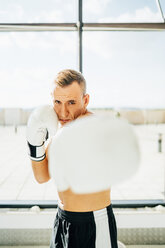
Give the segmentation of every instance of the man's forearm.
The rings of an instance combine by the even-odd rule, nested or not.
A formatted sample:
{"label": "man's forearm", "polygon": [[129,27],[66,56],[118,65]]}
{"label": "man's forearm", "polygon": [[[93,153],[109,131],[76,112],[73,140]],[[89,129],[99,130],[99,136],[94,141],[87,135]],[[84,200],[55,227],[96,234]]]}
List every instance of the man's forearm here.
{"label": "man's forearm", "polygon": [[33,173],[37,182],[41,184],[41,183],[45,183],[45,182],[49,181],[50,178],[48,166],[48,152],[49,146],[51,142],[51,139],[49,143],[47,146],[45,151],[46,155],[45,159],[41,161],[32,161],[31,159],[32,165]]}
{"label": "man's forearm", "polygon": [[48,169],[48,161],[46,156],[45,159],[41,161],[31,161],[32,163],[32,167],[35,178],[36,179],[38,183],[44,183],[48,181],[49,181],[50,177]]}

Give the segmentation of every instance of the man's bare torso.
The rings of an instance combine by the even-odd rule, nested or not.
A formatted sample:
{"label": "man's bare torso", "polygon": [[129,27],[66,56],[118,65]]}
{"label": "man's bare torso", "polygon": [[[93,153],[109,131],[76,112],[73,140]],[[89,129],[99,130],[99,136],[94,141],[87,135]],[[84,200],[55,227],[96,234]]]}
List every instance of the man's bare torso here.
{"label": "man's bare torso", "polygon": [[110,197],[110,191],[109,189],[107,190],[95,193],[87,194],[76,194],[71,191],[71,189],[69,189],[67,190],[62,192],[58,192],[59,196],[59,207],[64,210],[76,212],[85,212],[98,210],[104,208],[109,205],[110,205],[111,202]]}

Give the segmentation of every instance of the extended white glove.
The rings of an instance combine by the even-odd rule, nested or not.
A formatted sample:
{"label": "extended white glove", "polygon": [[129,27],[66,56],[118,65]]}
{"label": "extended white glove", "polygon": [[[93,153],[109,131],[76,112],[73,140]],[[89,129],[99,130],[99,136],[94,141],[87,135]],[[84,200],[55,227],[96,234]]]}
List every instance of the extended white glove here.
{"label": "extended white glove", "polygon": [[76,193],[90,193],[97,192],[108,189],[113,185],[128,179],[136,172],[139,166],[140,152],[139,153],[138,141],[130,124],[123,120],[117,119],[113,119],[106,115],[104,116],[92,116],[77,120],[69,124],[54,136],[50,145],[48,153],[49,159],[49,171],[56,184],[58,191],[63,191],[71,188]]}
{"label": "extended white glove", "polygon": [[40,161],[44,159],[46,155],[45,154],[45,149],[44,144],[48,136],[52,137],[56,133],[58,126],[58,118],[55,111],[52,106],[48,105],[44,105],[37,108],[32,112],[28,121],[27,128],[27,138],[29,150],[29,155],[31,159],[32,160],[36,161]]}

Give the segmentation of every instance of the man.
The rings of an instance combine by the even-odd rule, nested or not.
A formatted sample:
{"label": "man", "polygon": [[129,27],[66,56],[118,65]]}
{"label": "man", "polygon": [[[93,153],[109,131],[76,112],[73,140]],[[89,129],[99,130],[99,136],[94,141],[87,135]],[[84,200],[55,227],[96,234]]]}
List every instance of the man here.
{"label": "man", "polygon": [[[110,247],[115,248],[117,247],[117,235],[115,219],[111,205],[110,193],[110,189],[99,192],[87,194],[75,194],[70,188],[62,192],[58,192],[59,196],[58,213],[55,220],[51,244],[51,248],[56,247],[86,248],[88,247],[92,248],[96,247],[101,248],[106,248]],[[89,101],[89,96],[86,92],[86,82],[82,74],[73,70],[64,70],[59,72],[55,80],[52,94],[53,100],[53,107],[56,113],[62,128],[64,127],[74,120],[93,114],[87,110],[87,108]],[[47,147],[45,159],[38,161],[32,161],[33,172],[36,179],[39,183],[47,182],[50,178],[48,167],[48,152],[49,146]]]}

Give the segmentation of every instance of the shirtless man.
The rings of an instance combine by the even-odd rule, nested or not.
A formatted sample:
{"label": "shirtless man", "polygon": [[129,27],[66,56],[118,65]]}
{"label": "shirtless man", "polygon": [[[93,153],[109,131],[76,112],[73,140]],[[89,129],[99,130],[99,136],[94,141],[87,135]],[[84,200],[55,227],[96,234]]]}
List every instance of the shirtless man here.
{"label": "shirtless man", "polygon": [[[76,194],[70,189],[65,190],[67,191],[59,192],[58,213],[55,220],[51,244],[51,248],[55,247],[60,248],[64,247],[79,248],[95,247],[100,248],[117,247],[117,238],[116,223],[111,204],[110,193],[110,189],[94,193],[86,194]],[[65,70],[58,73],[54,83],[54,87],[52,95],[53,99],[53,107],[56,113],[62,128],[70,122],[76,119],[93,114],[87,110],[87,108],[89,101],[89,96],[86,92],[86,83],[82,74],[73,70]],[[31,160],[34,176],[39,183],[46,183],[50,178],[48,167],[48,152],[49,146],[47,147],[44,159],[40,161],[35,161]]]}

